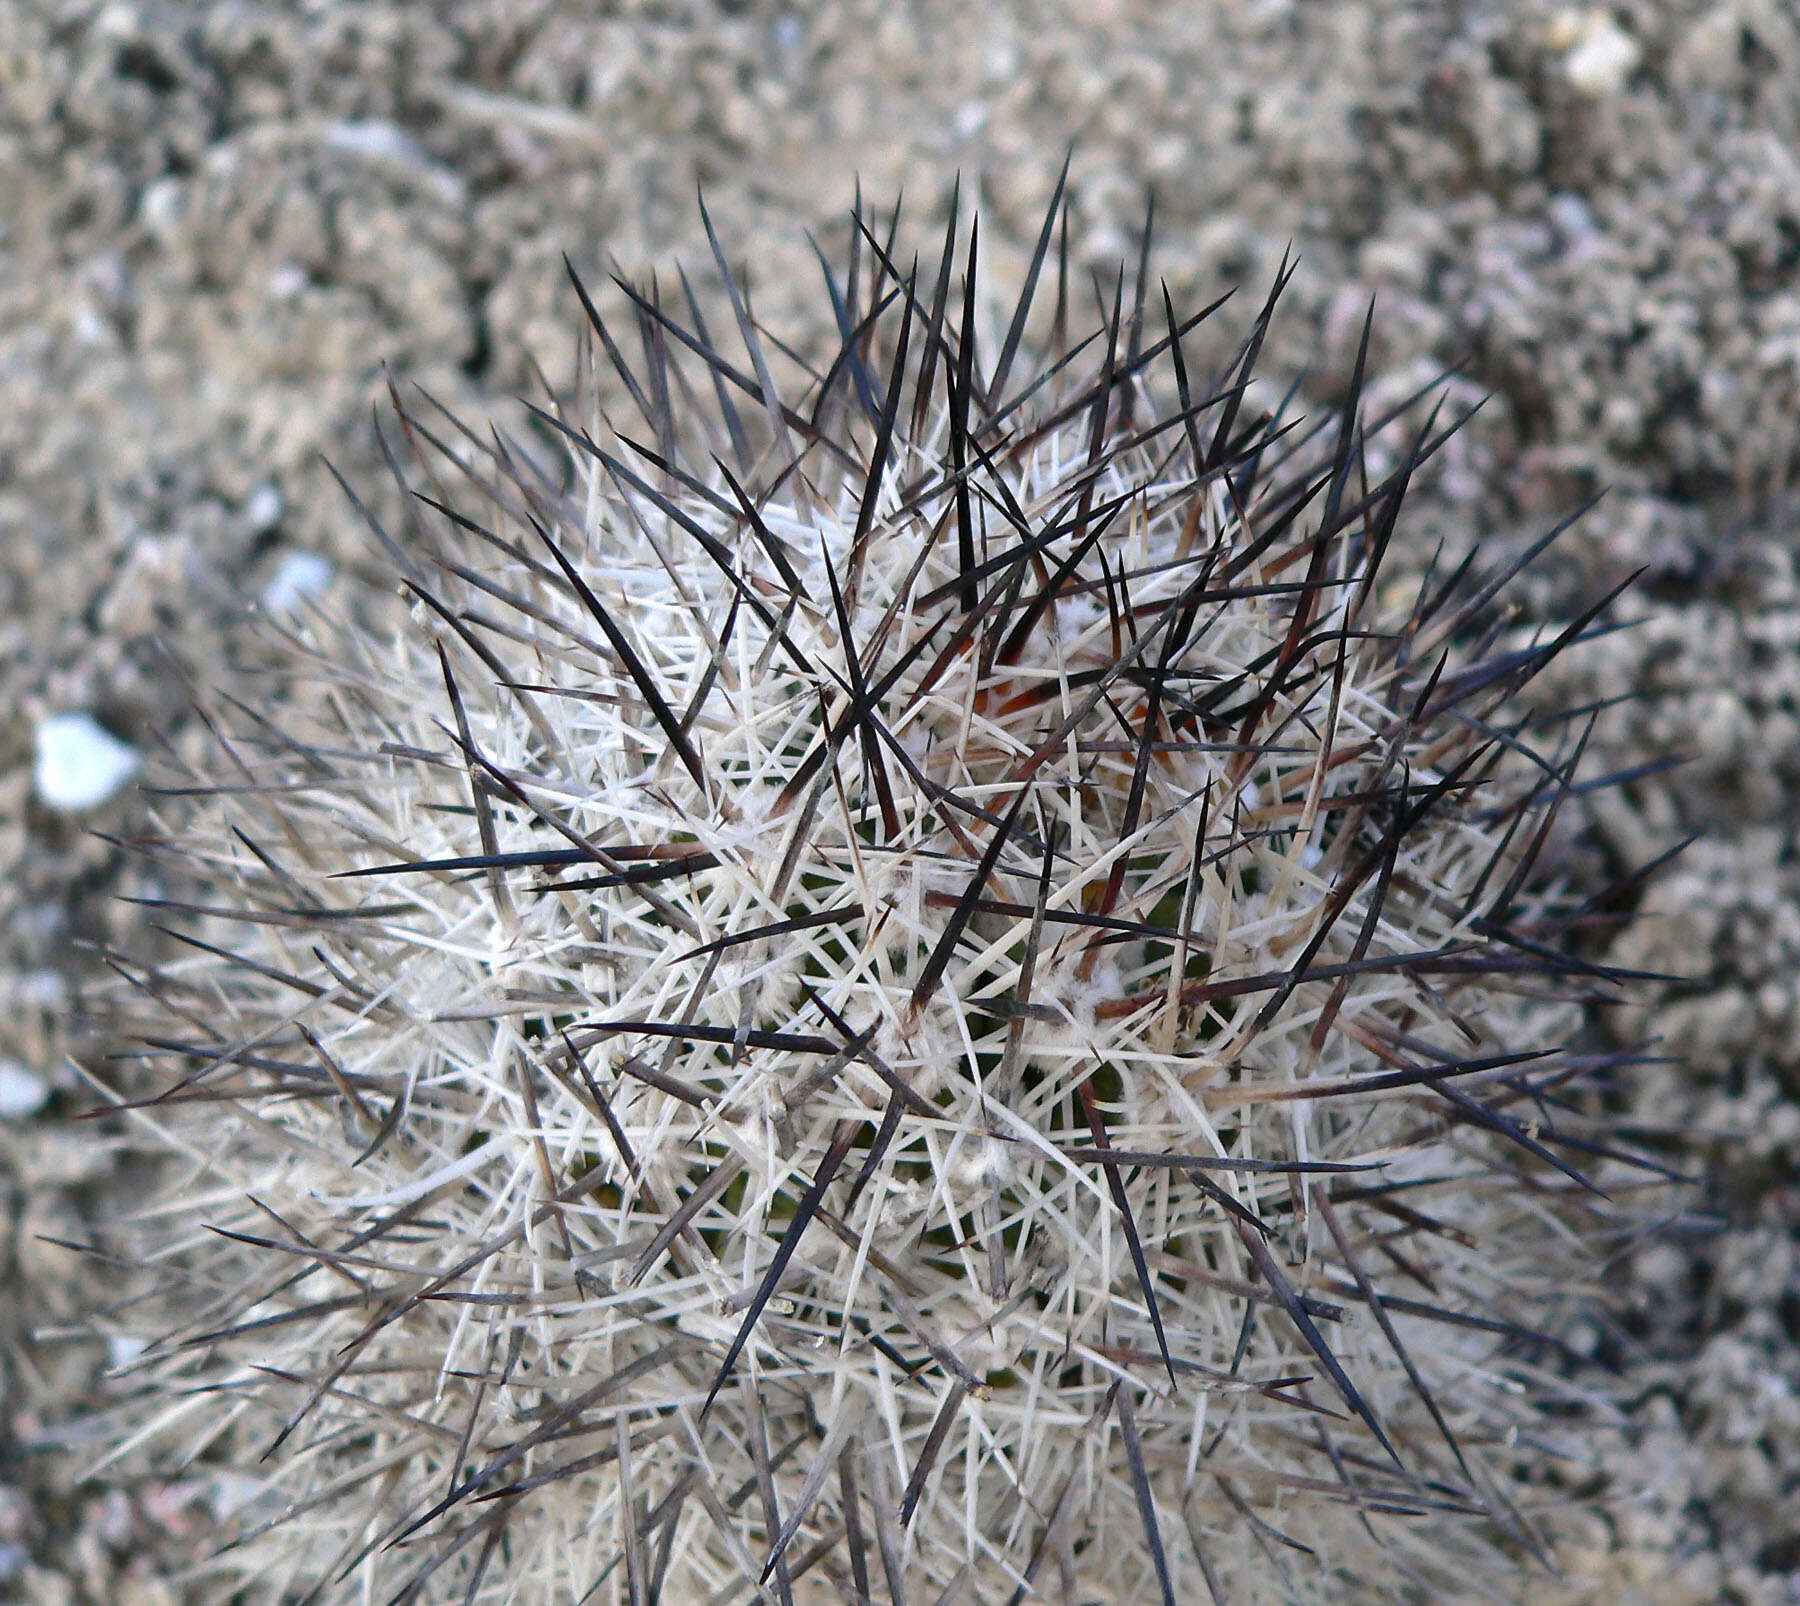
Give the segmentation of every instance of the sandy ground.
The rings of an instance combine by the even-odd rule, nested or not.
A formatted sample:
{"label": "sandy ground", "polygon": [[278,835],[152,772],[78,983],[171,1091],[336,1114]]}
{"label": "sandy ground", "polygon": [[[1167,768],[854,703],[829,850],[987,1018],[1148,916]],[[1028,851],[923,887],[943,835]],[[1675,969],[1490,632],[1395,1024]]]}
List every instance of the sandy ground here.
{"label": "sandy ground", "polygon": [[1465,356],[1467,393],[1493,397],[1419,497],[1412,539],[1513,544],[1609,487],[1526,598],[1547,619],[1642,567],[1618,614],[1638,621],[1563,676],[1573,696],[1646,695],[1601,717],[1590,773],[1689,759],[1582,800],[1584,852],[1616,869],[1707,831],[1654,886],[1621,954],[1693,978],[1607,1026],[1621,1041],[1652,1032],[1678,1061],[1636,1071],[1620,1095],[1621,1129],[1680,1138],[1709,1180],[1682,1222],[1609,1268],[1621,1311],[1594,1331],[1635,1438],[1594,1475],[1624,1497],[1562,1561],[1571,1600],[1800,1602],[1800,982],[1800,887],[1791,817],[1800,768],[1800,590],[1791,488],[1800,451],[1800,20],[1778,0],[1644,0],[1601,8],[1385,0],[966,4],[499,0],[0,4],[0,884],[0,1331],[0,1593],[40,1602],[176,1602],[180,1559],[211,1523],[204,1485],[87,1474],[111,1354],[90,1323],[112,1292],[105,1268],[45,1240],[90,1240],[133,1199],[139,1179],[123,1131],[69,1119],[91,1102],[75,1068],[109,1049],[83,1012],[98,974],[89,944],[145,942],[130,863],[94,831],[130,831],[134,797],[72,815],[33,796],[33,732],[46,716],[81,711],[144,753],[186,720],[183,674],[228,684],[252,604],[300,553],[374,572],[356,525],[318,462],[324,452],[369,496],[384,494],[367,418],[388,369],[478,418],[568,362],[572,307],[560,260],[643,273],[706,259],[696,185],[769,324],[803,331],[828,319],[805,231],[840,239],[855,188],[930,225],[960,172],[998,278],[1016,275],[1069,147],[1075,253],[1096,267],[1128,254],[1153,188],[1159,263],[1179,304],[1243,280],[1259,294],[1290,242],[1301,255],[1273,363],[1327,393],[1376,295],[1378,389],[1392,396]]}

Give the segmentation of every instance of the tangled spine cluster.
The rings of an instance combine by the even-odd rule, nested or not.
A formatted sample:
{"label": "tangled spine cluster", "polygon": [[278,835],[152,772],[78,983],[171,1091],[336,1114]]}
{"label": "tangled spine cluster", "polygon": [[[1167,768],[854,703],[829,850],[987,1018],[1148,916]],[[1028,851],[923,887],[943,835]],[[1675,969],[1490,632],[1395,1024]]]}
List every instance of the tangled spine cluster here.
{"label": "tangled spine cluster", "polygon": [[[1511,572],[1458,572],[1397,599],[1379,576],[1408,480],[1444,438],[1433,418],[1375,473],[1357,398],[1322,424],[1254,413],[1245,398],[1276,294],[1218,376],[1191,369],[1173,306],[1121,273],[1091,336],[1072,342],[1060,188],[998,350],[977,351],[975,243],[951,225],[935,275],[906,270],[860,216],[844,271],[825,270],[840,345],[813,368],[758,326],[714,242],[740,350],[622,282],[644,355],[635,368],[579,283],[592,341],[531,447],[403,408],[391,458],[409,486],[409,529],[380,537],[412,599],[410,628],[388,640],[316,616],[291,641],[285,704],[222,737],[202,821],[148,847],[203,883],[188,960],[133,967],[171,1083],[145,1113],[191,1160],[160,1252],[181,1324],[148,1354],[152,1430],[191,1457],[228,1457],[263,1476],[215,1565],[291,1599],[696,1602],[1345,1599],[1392,1590],[1463,1596],[1481,1566],[1542,1555],[1534,1426],[1578,1397],[1561,1333],[1583,1302],[1582,1249],[1609,1221],[1584,1167],[1630,1182],[1634,1161],[1600,1136],[1582,1086],[1617,1063],[1569,1047],[1580,999],[1617,979],[1566,950],[1597,906],[1541,889],[1532,872],[1573,777],[1581,721],[1534,716],[1516,695],[1593,617],[1541,641],[1503,634],[1492,604]],[[602,353],[639,415],[610,428],[592,398]],[[1032,313],[1041,279],[1056,286],[1047,332]]]}

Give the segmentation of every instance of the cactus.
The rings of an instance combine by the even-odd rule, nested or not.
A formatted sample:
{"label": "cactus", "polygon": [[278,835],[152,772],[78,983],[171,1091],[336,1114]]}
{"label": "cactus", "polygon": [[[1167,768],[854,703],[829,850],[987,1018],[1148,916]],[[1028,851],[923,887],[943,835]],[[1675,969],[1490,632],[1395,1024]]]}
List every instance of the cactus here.
{"label": "cactus", "polygon": [[[637,365],[577,279],[586,328],[573,386],[532,406],[531,438],[479,437],[398,392],[382,444],[407,493],[404,530],[368,521],[411,606],[397,632],[317,609],[284,637],[285,697],[222,722],[199,813],[150,847],[194,883],[185,959],[127,965],[169,1080],[141,1114],[186,1160],[154,1223],[171,1328],[143,1358],[143,1428],[167,1460],[223,1459],[258,1479],[210,1567],[222,1594],[315,1600],[934,1602],[1464,1598],[1484,1568],[1542,1561],[1562,1492],[1541,1436],[1587,1397],[1567,1334],[1591,1300],[1588,1247],[1625,1215],[1605,1194],[1650,1173],[1604,1133],[1591,1084],[1627,1061],[1581,1050],[1581,1006],[1623,979],[1573,952],[1571,935],[1609,910],[1541,869],[1581,751],[1581,720],[1534,711],[1519,694],[1599,613],[1536,637],[1509,627],[1496,599],[1530,557],[1396,585],[1382,571],[1406,489],[1450,428],[1361,416],[1368,330],[1341,408],[1317,420],[1254,407],[1253,374],[1281,281],[1216,375],[1194,359],[1195,329],[1138,267],[1105,289],[1098,327],[1074,339],[1059,186],[1018,301],[982,340],[976,242],[951,225],[935,272],[899,264],[890,235],[858,216],[846,266],[824,271],[839,343],[812,366],[759,326],[715,239],[723,311],[622,285]],[[613,428],[597,404],[605,374],[635,415]]]}

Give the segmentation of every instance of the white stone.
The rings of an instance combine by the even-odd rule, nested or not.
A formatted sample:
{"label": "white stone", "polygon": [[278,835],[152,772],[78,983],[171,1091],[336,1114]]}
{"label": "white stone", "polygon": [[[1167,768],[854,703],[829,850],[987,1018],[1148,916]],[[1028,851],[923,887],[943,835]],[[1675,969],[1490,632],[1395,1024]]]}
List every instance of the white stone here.
{"label": "white stone", "polygon": [[254,489],[243,506],[242,513],[246,526],[252,535],[263,535],[277,527],[283,515],[284,505],[279,488],[272,482],[264,482]]}
{"label": "white stone", "polygon": [[271,299],[278,301],[292,301],[303,293],[310,283],[310,276],[305,268],[295,263],[286,263],[272,271],[268,280],[268,293]]}
{"label": "white stone", "polygon": [[146,187],[139,202],[138,219],[154,238],[165,245],[172,242],[178,234],[186,205],[187,194],[185,182],[178,178],[168,177],[156,181]]}
{"label": "white stone", "polygon": [[341,121],[324,129],[324,140],[328,146],[353,158],[400,169],[413,178],[426,180],[444,201],[453,205],[463,197],[464,185],[459,175],[433,160],[415,140],[398,126],[384,119]]}
{"label": "white stone", "polygon": [[326,588],[334,574],[333,564],[312,552],[296,551],[284,555],[261,595],[261,605],[268,614],[279,616],[292,613],[302,601],[318,596]]}
{"label": "white stone", "polygon": [[140,760],[135,750],[110,734],[85,712],[53,716],[40,722],[35,733],[34,787],[41,799],[55,810],[75,812],[94,808],[116,795],[137,771]]}
{"label": "white stone", "polygon": [[331,146],[346,153],[373,160],[394,162],[411,165],[425,160],[423,151],[415,141],[394,123],[377,119],[343,121],[332,124],[325,131],[325,140]]}
{"label": "white stone", "polygon": [[1553,25],[1553,37],[1564,49],[1564,70],[1570,84],[1584,96],[1599,100],[1621,92],[1642,59],[1642,50],[1636,40],[1602,9],[1562,14]]}
{"label": "white stone", "polygon": [[990,108],[980,100],[971,99],[958,106],[953,115],[953,127],[960,138],[971,138],[985,126],[990,116]]}
{"label": "white stone", "polygon": [[9,1059],[0,1061],[0,1120],[22,1120],[36,1114],[48,1101],[50,1089],[46,1080],[18,1062]]}
{"label": "white stone", "polygon": [[107,1342],[109,1366],[115,1370],[123,1369],[137,1360],[147,1348],[147,1340],[137,1335],[125,1334],[108,1335]]}

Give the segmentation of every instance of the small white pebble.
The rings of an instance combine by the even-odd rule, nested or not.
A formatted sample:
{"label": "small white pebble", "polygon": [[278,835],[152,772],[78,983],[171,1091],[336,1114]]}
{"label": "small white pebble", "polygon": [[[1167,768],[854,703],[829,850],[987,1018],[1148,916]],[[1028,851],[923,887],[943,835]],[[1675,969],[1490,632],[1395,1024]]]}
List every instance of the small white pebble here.
{"label": "small white pebble", "polygon": [[35,1115],[48,1101],[50,1089],[47,1081],[20,1063],[10,1060],[0,1060],[0,1120],[17,1121]]}
{"label": "small white pebble", "polygon": [[457,174],[434,161],[420,144],[398,126],[384,119],[342,121],[324,129],[324,141],[329,147],[356,159],[398,168],[413,178],[427,180],[445,201],[456,202],[464,193],[462,181]]}
{"label": "small white pebble", "polygon": [[109,733],[85,712],[53,716],[40,722],[35,733],[34,786],[41,800],[56,810],[74,812],[93,808],[116,795],[136,772],[140,760],[135,750]]}
{"label": "small white pebble", "polygon": [[118,1369],[128,1366],[139,1358],[147,1347],[147,1340],[134,1335],[114,1334],[107,1337],[108,1360],[111,1368]]}
{"label": "small white pebble", "polygon": [[157,240],[166,244],[174,239],[178,232],[186,203],[186,187],[181,179],[171,177],[158,180],[146,187],[139,202],[138,219]]}
{"label": "small white pebble", "polygon": [[284,504],[279,488],[272,482],[264,482],[254,489],[244,504],[242,514],[246,527],[252,535],[260,536],[272,530],[280,523],[284,510]]}
{"label": "small white pebble", "polygon": [[269,614],[279,616],[293,612],[303,600],[318,596],[326,588],[334,574],[333,564],[312,552],[296,551],[284,555],[261,595],[261,607]]}
{"label": "small white pebble", "polygon": [[413,164],[425,159],[419,145],[397,125],[384,120],[349,120],[332,124],[325,131],[325,142],[335,149],[363,158]]}
{"label": "small white pebble", "polygon": [[310,276],[305,268],[297,264],[286,263],[272,271],[267,282],[267,290],[270,298],[277,301],[291,301],[306,290],[310,282]]}
{"label": "small white pebble", "polygon": [[128,42],[142,37],[144,30],[135,8],[126,2],[104,6],[91,25],[94,37],[112,42]]}
{"label": "small white pebble", "polygon": [[73,318],[74,332],[79,342],[88,346],[104,346],[112,344],[115,339],[115,330],[101,315],[90,308],[82,308],[75,313]]}
{"label": "small white pebble", "polygon": [[985,126],[990,116],[989,108],[981,101],[972,99],[959,105],[953,114],[952,123],[957,136],[964,139],[971,138]]}
{"label": "small white pebble", "polygon": [[1561,14],[1552,24],[1552,42],[1564,51],[1564,70],[1570,84],[1582,95],[1600,100],[1621,92],[1641,61],[1642,51],[1636,40],[1607,12],[1598,9]]}

